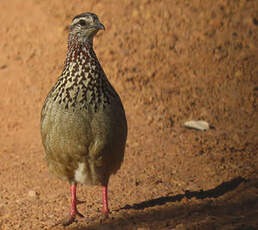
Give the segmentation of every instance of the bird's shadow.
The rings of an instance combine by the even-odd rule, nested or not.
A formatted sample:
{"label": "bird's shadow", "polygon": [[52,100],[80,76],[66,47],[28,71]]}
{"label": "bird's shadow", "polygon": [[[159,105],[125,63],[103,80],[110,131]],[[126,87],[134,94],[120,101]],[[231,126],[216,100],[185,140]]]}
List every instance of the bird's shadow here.
{"label": "bird's shadow", "polygon": [[184,194],[180,194],[172,196],[165,196],[150,200],[145,201],[131,205],[127,205],[119,209],[121,210],[126,209],[126,210],[131,209],[138,210],[142,210],[146,208],[153,207],[159,205],[163,205],[167,203],[172,202],[180,201],[184,198],[190,199],[193,198],[199,199],[212,198],[216,198],[223,195],[228,192],[233,190],[240,184],[245,181],[247,180],[241,177],[237,177],[227,182],[224,182],[216,187],[212,189],[204,191],[203,190],[197,191],[191,191],[187,190]]}
{"label": "bird's shadow", "polygon": [[[171,203],[179,201],[185,198],[189,199],[194,198],[198,200],[202,200],[206,198],[217,198],[231,191],[234,191],[241,183],[249,181],[242,177],[238,177],[226,182],[225,182],[212,189],[204,191],[203,190],[197,191],[186,191],[185,193],[172,196],[165,196],[145,201],[131,205],[127,205],[114,211],[119,213],[103,223],[99,222],[95,222],[72,227],[72,230],[81,230],[110,229],[114,230],[117,229],[135,229],[133,227],[160,223],[162,224],[173,219],[180,221],[185,219],[185,215],[200,211],[200,218],[204,218],[204,215],[208,215],[207,212],[220,218],[224,218],[223,213],[225,209],[231,210],[232,211],[241,209],[243,205],[253,208],[253,206],[257,206],[257,202],[251,199],[245,200],[238,204],[234,203],[227,203],[222,200],[216,200],[218,201],[214,207],[210,207],[205,203],[191,203],[187,206],[181,205],[168,205]],[[248,185],[251,187],[257,186],[258,183],[256,179],[255,185]],[[149,211],[145,211],[146,208],[155,208],[156,209],[146,209]]]}

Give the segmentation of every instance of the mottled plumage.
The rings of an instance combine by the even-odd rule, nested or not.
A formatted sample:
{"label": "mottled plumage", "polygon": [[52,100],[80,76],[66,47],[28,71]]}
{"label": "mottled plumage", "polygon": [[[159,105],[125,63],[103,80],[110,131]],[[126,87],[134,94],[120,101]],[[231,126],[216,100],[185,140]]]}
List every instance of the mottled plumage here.
{"label": "mottled plumage", "polygon": [[93,38],[98,31],[104,28],[95,14],[89,13],[84,13],[75,17],[70,28],[68,43],[68,52],[62,74],[48,95],[43,106],[41,116],[41,128],[42,142],[45,149],[47,163],[50,171],[59,178],[70,182],[72,195],[72,208],[70,217],[64,224],[68,224],[72,222],[76,215],[80,215],[76,207],[76,184],[103,185],[103,191],[104,213],[108,214],[108,209],[106,201],[107,197],[106,193],[109,177],[119,169],[123,160],[127,133],[127,123],[123,107],[120,98],[109,82],[99,62],[93,49]]}

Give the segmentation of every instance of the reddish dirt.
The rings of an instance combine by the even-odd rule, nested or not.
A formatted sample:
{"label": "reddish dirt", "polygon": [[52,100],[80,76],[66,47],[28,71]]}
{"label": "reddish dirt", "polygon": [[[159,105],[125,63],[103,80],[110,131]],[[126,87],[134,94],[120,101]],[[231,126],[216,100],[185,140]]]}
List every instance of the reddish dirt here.
{"label": "reddish dirt", "polygon": [[[218,1],[179,1],[163,0],[125,1],[105,0],[101,1],[35,0],[0,1],[1,40],[0,45],[0,129],[0,229],[17,229],[28,230],[35,229],[100,230],[118,229],[157,230],[162,229],[191,230],[202,229],[251,230],[258,229],[258,159],[257,155],[258,143],[258,114],[257,110],[258,80],[258,2],[254,0]],[[129,133],[124,163],[121,169],[110,181],[110,203],[112,214],[109,219],[103,220],[100,215],[101,205],[101,192],[99,187],[80,186],[78,190],[78,198],[84,202],[79,205],[79,210],[88,217],[65,228],[55,224],[69,211],[69,185],[50,175],[47,169],[39,131],[40,111],[45,97],[61,72],[66,54],[67,29],[74,15],[86,11],[95,12],[106,27],[106,31],[100,32],[95,40],[95,50],[108,77],[122,98],[128,119]],[[184,122],[192,119],[204,119],[214,127],[206,132],[188,129],[183,126]]]}

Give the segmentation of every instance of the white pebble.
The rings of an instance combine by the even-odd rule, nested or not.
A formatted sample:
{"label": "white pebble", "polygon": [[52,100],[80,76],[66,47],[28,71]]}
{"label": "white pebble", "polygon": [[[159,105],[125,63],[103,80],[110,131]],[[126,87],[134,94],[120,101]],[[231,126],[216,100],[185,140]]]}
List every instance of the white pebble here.
{"label": "white pebble", "polygon": [[191,120],[192,121],[188,121],[184,123],[184,126],[188,128],[191,128],[204,131],[204,130],[208,130],[209,129],[209,125],[206,121],[200,120],[199,121]]}
{"label": "white pebble", "polygon": [[29,198],[30,197],[34,197],[38,196],[38,193],[36,191],[30,190],[28,193]]}

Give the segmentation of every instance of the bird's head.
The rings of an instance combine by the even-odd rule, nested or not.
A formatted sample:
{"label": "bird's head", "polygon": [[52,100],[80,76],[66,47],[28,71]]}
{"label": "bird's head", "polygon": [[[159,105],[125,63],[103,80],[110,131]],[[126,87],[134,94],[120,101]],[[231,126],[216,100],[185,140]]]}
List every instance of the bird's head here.
{"label": "bird's head", "polygon": [[105,30],[105,29],[104,25],[100,22],[97,16],[93,13],[86,12],[88,13],[83,13],[78,15],[73,18],[72,23],[70,27],[70,31],[69,34],[73,37],[75,36],[78,40],[79,41],[83,43],[92,43],[94,37],[99,30]]}

